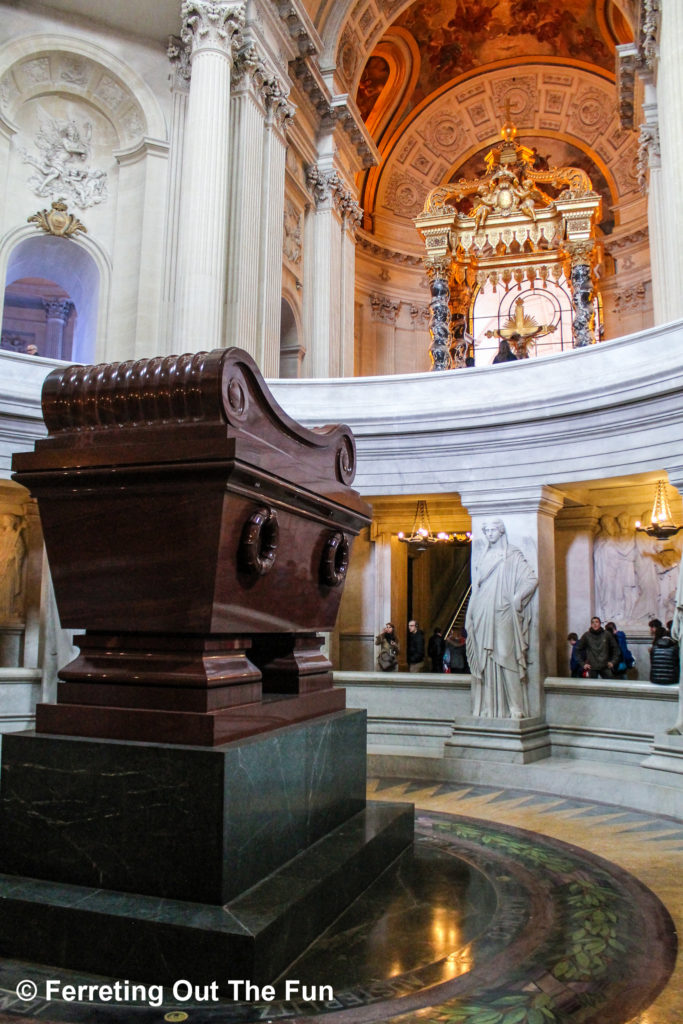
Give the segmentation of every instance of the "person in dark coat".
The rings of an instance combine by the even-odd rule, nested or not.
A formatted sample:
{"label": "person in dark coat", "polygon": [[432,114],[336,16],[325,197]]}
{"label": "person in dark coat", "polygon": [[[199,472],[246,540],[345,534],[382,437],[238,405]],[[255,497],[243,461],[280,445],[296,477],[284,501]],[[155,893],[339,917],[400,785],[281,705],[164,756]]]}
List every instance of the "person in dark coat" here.
{"label": "person in dark coat", "polygon": [[427,649],[428,656],[431,660],[432,672],[437,673],[442,673],[444,668],[444,655],[446,644],[441,629],[435,628],[433,633],[429,639]]}
{"label": "person in dark coat", "polygon": [[416,621],[411,619],[408,624],[407,645],[407,656],[408,668],[410,672],[419,672],[423,669],[425,657],[425,643],[424,634]]}
{"label": "person in dark coat", "polygon": [[680,657],[678,643],[668,635],[660,620],[654,618],[649,624],[651,634],[653,638],[653,643],[650,649],[650,682],[660,685],[670,685],[678,683],[679,679]]}
{"label": "person in dark coat", "polygon": [[578,634],[572,632],[568,634],[567,640],[571,644],[570,659],[570,673],[572,678],[580,678],[583,674],[583,664],[577,653]]}
{"label": "person in dark coat", "polygon": [[605,629],[612,633],[616,640],[619,646],[621,654],[619,663],[615,670],[615,676],[621,679],[625,679],[627,670],[633,666],[635,662],[634,658],[628,647],[625,634],[622,630],[618,630],[615,623],[611,621],[605,624]]}
{"label": "person in dark coat", "polygon": [[615,679],[614,672],[620,661],[621,653],[618,643],[613,635],[602,627],[600,618],[592,617],[590,629],[584,633],[577,643],[577,654],[583,665],[584,670],[588,670],[590,678],[596,678]]}

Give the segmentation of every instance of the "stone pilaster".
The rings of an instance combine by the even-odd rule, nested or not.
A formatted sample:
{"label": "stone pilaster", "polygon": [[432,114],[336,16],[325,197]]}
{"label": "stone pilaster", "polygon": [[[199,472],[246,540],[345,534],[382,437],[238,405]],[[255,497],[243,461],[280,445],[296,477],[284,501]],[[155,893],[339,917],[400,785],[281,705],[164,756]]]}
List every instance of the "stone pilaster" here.
{"label": "stone pilaster", "polygon": [[575,632],[580,636],[588,627],[595,610],[594,570],[593,549],[600,511],[594,506],[583,506],[563,509],[557,517],[555,525],[556,597],[558,671],[560,675],[569,675],[569,649],[566,639],[569,632]]}
{"label": "stone pilaster", "polygon": [[278,376],[279,368],[283,218],[286,142],[286,129],[295,111],[287,100],[285,87],[266,62],[255,42],[251,41],[237,54],[232,73],[230,184],[226,345],[238,344],[251,353],[265,376]]}
{"label": "stone pilaster", "polygon": [[210,2],[206,0],[183,0],[181,41],[190,49],[191,79],[186,121],[183,166],[183,188],[178,259],[179,283],[176,317],[176,350],[183,351],[215,348],[223,345],[225,286],[227,271],[227,237],[229,178],[231,69],[240,44],[245,15],[243,4]]}
{"label": "stone pilaster", "polygon": [[170,81],[172,102],[167,193],[166,202],[166,247],[162,288],[162,309],[160,329],[160,341],[164,351],[168,354],[175,350],[174,325],[177,298],[178,252],[181,205],[184,138],[191,76],[190,47],[185,45],[179,37],[169,37],[167,55],[171,64]]}
{"label": "stone pilaster", "polygon": [[307,183],[312,199],[306,218],[306,243],[307,263],[304,295],[307,344],[307,358],[304,370],[307,376],[316,377],[339,376],[344,363],[348,362],[354,323],[343,322],[341,317],[342,299],[346,300],[352,290],[353,281],[343,237],[350,220],[357,223],[360,215],[356,199],[328,160],[307,168]]}

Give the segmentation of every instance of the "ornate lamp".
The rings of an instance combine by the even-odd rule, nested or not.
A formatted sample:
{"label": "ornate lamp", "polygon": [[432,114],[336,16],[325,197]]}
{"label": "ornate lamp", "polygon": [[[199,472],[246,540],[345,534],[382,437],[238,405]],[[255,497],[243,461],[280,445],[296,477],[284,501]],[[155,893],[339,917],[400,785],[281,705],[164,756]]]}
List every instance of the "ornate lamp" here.
{"label": "ornate lamp", "polygon": [[471,532],[452,532],[440,531],[435,534],[431,527],[426,500],[422,499],[417,502],[416,512],[411,532],[407,536],[402,530],[398,534],[399,541],[411,545],[417,552],[422,552],[432,545],[440,543],[459,544],[466,544],[471,542]]}
{"label": "ornate lamp", "polygon": [[666,492],[666,485],[664,479],[657,482],[651,517],[651,524],[644,528],[639,520],[635,525],[637,531],[646,533],[650,536],[659,539],[664,539],[674,535],[683,529],[683,526],[676,526],[673,520],[669,503]]}

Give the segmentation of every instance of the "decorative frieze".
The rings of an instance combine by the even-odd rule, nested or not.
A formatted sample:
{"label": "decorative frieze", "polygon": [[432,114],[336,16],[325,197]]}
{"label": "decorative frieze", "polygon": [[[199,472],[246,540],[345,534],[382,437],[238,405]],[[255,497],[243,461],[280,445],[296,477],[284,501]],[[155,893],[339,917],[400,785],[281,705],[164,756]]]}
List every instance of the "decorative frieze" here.
{"label": "decorative frieze", "polygon": [[[420,267],[424,264],[422,257],[412,255],[407,253],[389,249],[376,243],[373,239],[363,233],[358,233],[356,244],[367,253],[380,259],[384,262],[389,262],[405,266]],[[429,286],[427,281],[425,287]]]}
{"label": "decorative frieze", "polygon": [[642,312],[645,305],[646,295],[646,287],[644,281],[623,290],[617,294],[614,304],[614,312],[620,314],[630,314],[636,312]]}
{"label": "decorative frieze", "polygon": [[361,126],[348,106],[347,97],[332,97],[320,72],[306,60],[302,58],[291,63],[290,68],[316,111],[322,123],[331,130],[337,125],[343,130],[356,150],[363,168],[374,166],[377,162],[377,152],[362,130]]}
{"label": "decorative frieze", "polygon": [[392,300],[389,296],[374,293],[369,296],[371,308],[371,314],[374,321],[383,323],[394,324],[401,307],[401,302]]}

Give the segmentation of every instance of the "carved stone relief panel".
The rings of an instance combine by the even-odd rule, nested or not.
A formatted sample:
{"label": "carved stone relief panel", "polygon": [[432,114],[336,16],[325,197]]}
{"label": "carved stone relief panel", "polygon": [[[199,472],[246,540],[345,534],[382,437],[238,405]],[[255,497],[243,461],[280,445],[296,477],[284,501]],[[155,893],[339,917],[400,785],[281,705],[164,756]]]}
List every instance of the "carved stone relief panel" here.
{"label": "carved stone relief panel", "polygon": [[604,621],[614,621],[619,628],[646,630],[649,619],[658,618],[664,623],[673,617],[683,541],[679,535],[665,540],[658,540],[635,530],[635,520],[648,521],[652,509],[648,508],[636,516],[625,510],[615,514],[603,515],[600,519],[600,527],[594,543],[594,559],[596,614]]}
{"label": "carved stone relief panel", "polygon": [[22,623],[25,613],[26,573],[26,560],[28,551],[27,528],[26,517],[0,504],[0,624]]}

